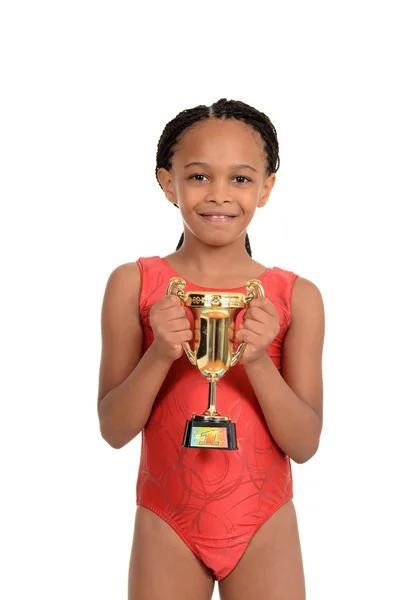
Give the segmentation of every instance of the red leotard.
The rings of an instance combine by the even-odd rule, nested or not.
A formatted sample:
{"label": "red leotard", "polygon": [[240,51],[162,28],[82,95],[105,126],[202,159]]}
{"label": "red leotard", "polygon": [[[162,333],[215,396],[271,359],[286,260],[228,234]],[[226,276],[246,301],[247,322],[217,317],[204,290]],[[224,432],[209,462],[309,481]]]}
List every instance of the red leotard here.
{"label": "red leotard", "polygon": [[[142,433],[142,449],[137,484],[137,503],[151,510],[162,518],[175,530],[188,546],[214,573],[217,580],[224,578],[234,569],[255,532],[271,515],[292,497],[292,482],[290,460],[280,449],[271,437],[263,414],[245,371],[239,361],[217,384],[216,403],[218,411],[223,415],[229,415],[236,426],[238,450],[195,449],[182,447],[185,424],[195,414],[202,414],[208,406],[208,382],[184,355],[173,363],[154,403],[150,417]],[[150,307],[165,294],[171,277],[179,276],[165,260],[158,257],[138,259],[142,281],[140,300],[140,313],[144,335],[143,354],[154,340],[149,320]],[[283,339],[290,322],[290,299],[296,274],[276,267],[266,270],[260,278],[266,295],[274,304],[279,314],[281,330],[267,350],[277,369],[281,372],[281,352]],[[186,281],[186,292],[206,289]],[[243,310],[236,321],[238,327],[243,317]],[[244,287],[229,291],[247,292]],[[193,322],[191,311],[187,310],[192,326]]]}

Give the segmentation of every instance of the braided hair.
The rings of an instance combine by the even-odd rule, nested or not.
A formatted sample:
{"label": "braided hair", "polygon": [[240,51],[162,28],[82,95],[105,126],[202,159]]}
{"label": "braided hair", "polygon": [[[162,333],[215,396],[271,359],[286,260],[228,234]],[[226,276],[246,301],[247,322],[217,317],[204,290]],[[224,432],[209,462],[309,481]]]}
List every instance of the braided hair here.
{"label": "braided hair", "polygon": [[[249,125],[260,134],[264,144],[267,162],[266,168],[267,176],[278,171],[280,165],[279,148],[276,130],[269,118],[262,112],[240,101],[221,99],[209,107],[202,105],[182,111],[166,125],[158,142],[156,161],[156,177],[158,182],[157,172],[161,168],[168,170],[172,167],[172,158],[177,144],[182,133],[196,123],[210,118],[227,119],[237,119]],[[246,234],[245,245],[246,250],[251,257],[251,248],[248,234]],[[184,234],[182,234],[176,250],[182,246],[184,239]]]}

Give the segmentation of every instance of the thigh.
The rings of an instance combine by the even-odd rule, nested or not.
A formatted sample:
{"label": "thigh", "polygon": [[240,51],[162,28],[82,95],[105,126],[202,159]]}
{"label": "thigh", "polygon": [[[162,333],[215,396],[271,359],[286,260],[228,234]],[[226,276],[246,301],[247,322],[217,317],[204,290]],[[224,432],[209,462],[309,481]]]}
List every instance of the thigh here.
{"label": "thigh", "polygon": [[229,575],[219,582],[220,600],[243,600],[243,598],[257,598],[257,600],[305,600],[305,586],[300,543],[296,515],[293,502],[289,501],[284,505],[265,522],[254,535],[236,567]]}
{"label": "thigh", "polygon": [[142,506],[138,506],[136,512],[134,535],[129,567],[129,584],[128,600],[211,600],[215,580],[213,574],[195,555],[169,524],[156,514]]}

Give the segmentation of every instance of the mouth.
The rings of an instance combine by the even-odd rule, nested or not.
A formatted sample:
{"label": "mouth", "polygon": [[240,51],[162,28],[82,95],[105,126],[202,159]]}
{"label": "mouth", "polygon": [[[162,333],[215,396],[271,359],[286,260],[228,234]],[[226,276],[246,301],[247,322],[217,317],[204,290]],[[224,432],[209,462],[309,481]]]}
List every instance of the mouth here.
{"label": "mouth", "polygon": [[225,213],[200,213],[200,215],[199,216],[211,222],[216,223],[224,223],[229,222],[235,219],[238,215],[229,214]]}

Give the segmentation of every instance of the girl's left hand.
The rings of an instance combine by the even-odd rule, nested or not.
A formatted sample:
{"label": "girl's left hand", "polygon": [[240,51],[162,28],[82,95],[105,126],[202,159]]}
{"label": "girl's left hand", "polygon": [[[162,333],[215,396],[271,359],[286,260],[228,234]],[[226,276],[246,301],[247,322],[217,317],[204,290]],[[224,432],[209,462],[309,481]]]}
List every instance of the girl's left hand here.
{"label": "girl's left hand", "polygon": [[239,342],[248,342],[240,360],[244,366],[253,362],[265,355],[266,350],[273,341],[280,331],[279,314],[273,303],[267,298],[257,298],[251,302],[250,307],[245,311],[242,323],[235,334],[236,338]]}

